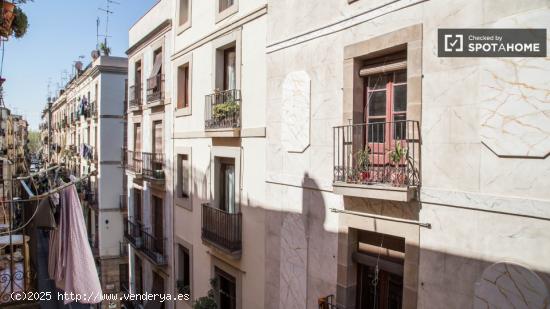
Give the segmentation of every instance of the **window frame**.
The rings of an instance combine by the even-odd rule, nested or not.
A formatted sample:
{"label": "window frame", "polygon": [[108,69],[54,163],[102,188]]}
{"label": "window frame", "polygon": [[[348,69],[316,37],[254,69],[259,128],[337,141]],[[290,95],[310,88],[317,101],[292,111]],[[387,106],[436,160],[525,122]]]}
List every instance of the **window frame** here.
{"label": "window frame", "polygon": [[[173,92],[175,95],[176,100],[176,104],[174,104],[174,116],[177,117],[188,116],[192,114],[193,102],[193,59],[192,52],[188,54],[184,55],[173,61],[172,68],[173,80],[175,81],[173,84]],[[178,102],[180,98],[180,69],[183,65],[188,67],[187,90],[188,104],[186,107],[180,108],[178,106]]]}
{"label": "window frame", "polygon": [[[176,14],[176,18],[177,24],[176,31],[177,35],[179,35],[191,27],[192,23],[192,0],[178,0],[177,3]],[[187,19],[185,22],[181,23],[181,12],[182,14],[181,7],[182,1],[187,1]]]}
{"label": "window frame", "polygon": [[232,0],[234,1],[232,5],[227,7],[223,10],[220,10],[220,1],[223,1],[221,0],[214,0],[215,2],[215,23],[221,22],[223,20],[238,12],[239,6],[239,0]]}
{"label": "window frame", "polygon": [[177,257],[176,274],[176,281],[180,280],[181,265],[180,264],[180,256],[181,252],[180,248],[184,250],[188,256],[188,273],[189,285],[188,283],[189,289],[189,300],[186,302],[191,302],[193,293],[193,252],[192,245],[181,239],[176,236],[175,248],[175,252],[177,252]]}
{"label": "window frame", "polygon": [[[192,190],[193,186],[192,185],[193,176],[192,167],[192,147],[175,147],[174,152],[174,162],[177,162],[174,165],[175,170],[173,174],[174,179],[173,181],[174,187],[173,192],[175,193],[174,196],[175,205],[186,209],[192,211],[193,207],[192,198],[193,193]],[[180,189],[180,184],[181,176],[180,169],[182,168],[180,158],[181,155],[186,155],[187,157],[188,181],[188,197],[182,197]]]}

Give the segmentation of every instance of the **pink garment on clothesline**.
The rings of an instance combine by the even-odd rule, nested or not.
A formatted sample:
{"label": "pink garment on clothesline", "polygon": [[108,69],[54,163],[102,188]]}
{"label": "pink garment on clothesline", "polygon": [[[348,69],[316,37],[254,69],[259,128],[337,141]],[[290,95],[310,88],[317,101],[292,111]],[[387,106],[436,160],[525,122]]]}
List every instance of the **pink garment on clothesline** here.
{"label": "pink garment on clothesline", "polygon": [[[60,205],[61,209],[59,224],[57,230],[52,231],[50,235],[50,246],[48,267],[49,275],[55,282],[57,287],[67,293],[79,294],[83,297],[79,302],[85,304],[92,304],[101,302],[102,293],[101,286],[92,252],[89,243],[81,206],[75,185],[72,185],[61,191]],[[72,302],[66,299],[65,304]]]}

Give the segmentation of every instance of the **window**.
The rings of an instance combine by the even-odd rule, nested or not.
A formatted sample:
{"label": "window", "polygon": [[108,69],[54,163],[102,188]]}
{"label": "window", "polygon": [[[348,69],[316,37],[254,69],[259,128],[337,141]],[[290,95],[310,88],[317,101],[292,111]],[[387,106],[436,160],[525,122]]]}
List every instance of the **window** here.
{"label": "window", "polygon": [[153,146],[153,153],[163,153],[163,125],[162,121],[154,121],[153,124]]}
{"label": "window", "polygon": [[224,77],[223,90],[229,90],[236,89],[236,51],[235,47],[231,47],[224,50],[224,58],[223,67]]}
{"label": "window", "polygon": [[188,249],[182,245],[178,245],[178,278],[177,287],[180,293],[185,294],[191,294],[191,279],[190,254]]}
{"label": "window", "polygon": [[218,0],[219,2],[219,13],[223,12],[224,11],[234,5],[234,0]]}
{"label": "window", "polygon": [[144,293],[143,292],[142,269],[142,262],[138,255],[135,255],[134,258],[135,266],[134,264],[135,279],[135,283],[134,281],[135,287],[135,293],[138,294]]}
{"label": "window", "polygon": [[178,74],[177,78],[178,82],[178,93],[177,108],[179,109],[186,108],[190,106],[190,100],[189,91],[190,87],[189,68],[189,63],[183,65],[178,68]]}
{"label": "window", "polygon": [[142,216],[142,194],[141,190],[135,188],[133,189],[134,193],[134,213],[135,223],[139,225],[142,225],[143,221]]}
{"label": "window", "polygon": [[223,309],[236,309],[236,279],[232,276],[220,269],[215,267],[216,294],[216,296],[218,303],[218,308]]}
{"label": "window", "polygon": [[178,187],[177,192],[179,198],[189,198],[189,180],[190,176],[189,165],[189,158],[187,154],[177,154],[177,176],[178,178],[176,183]]}
{"label": "window", "polygon": [[220,196],[220,203],[219,207],[223,210],[230,213],[237,213],[235,202],[235,166],[233,158],[220,158],[219,188]]}
{"label": "window", "polygon": [[152,204],[153,208],[152,211],[153,233],[156,240],[155,244],[154,244],[156,252],[164,253],[164,229],[163,206],[163,199],[157,196],[152,196]]}
{"label": "window", "polygon": [[[135,74],[134,85],[141,85],[142,77],[142,65],[141,61],[137,61],[135,64]],[[138,88],[137,86],[136,88]]]}
{"label": "window", "polygon": [[141,142],[142,138],[141,137],[142,133],[141,129],[141,125],[140,123],[136,123],[135,125],[134,123],[134,151],[137,152],[141,152],[142,147],[141,146]]}
{"label": "window", "polygon": [[180,0],[179,3],[179,26],[183,26],[189,22],[190,4],[190,0]]}

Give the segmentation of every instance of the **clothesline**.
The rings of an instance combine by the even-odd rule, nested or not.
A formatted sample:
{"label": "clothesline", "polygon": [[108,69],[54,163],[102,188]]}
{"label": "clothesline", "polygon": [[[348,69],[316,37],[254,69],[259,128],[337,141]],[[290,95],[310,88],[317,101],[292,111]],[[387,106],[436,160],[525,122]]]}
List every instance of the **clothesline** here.
{"label": "clothesline", "polygon": [[27,199],[16,199],[9,201],[0,201],[2,204],[14,202],[26,202],[37,201],[41,200],[70,186],[81,182],[87,179],[92,176],[96,176],[97,175],[97,171],[93,171],[88,174],[84,176],[78,178],[72,181],[63,184],[53,189],[52,189],[45,193],[38,195],[32,197]]}

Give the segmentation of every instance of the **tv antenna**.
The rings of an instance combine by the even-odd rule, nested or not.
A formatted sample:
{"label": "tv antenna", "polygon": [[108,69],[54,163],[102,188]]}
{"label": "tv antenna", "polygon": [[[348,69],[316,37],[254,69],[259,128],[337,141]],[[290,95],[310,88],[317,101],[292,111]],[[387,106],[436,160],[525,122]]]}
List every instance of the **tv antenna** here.
{"label": "tv antenna", "polygon": [[[110,37],[108,33],[109,29],[109,16],[115,12],[111,10],[111,5],[114,4],[119,5],[120,3],[113,0],[106,0],[107,4],[106,3],[106,8],[98,8],[98,10],[105,12],[106,17],[105,34],[103,35],[104,39],[104,45],[107,46],[107,39]],[[98,18],[96,22],[97,30],[97,41],[99,41],[99,27],[100,23]],[[98,43],[98,47],[99,49],[99,45]]]}

